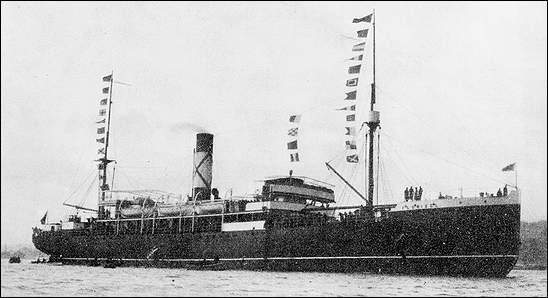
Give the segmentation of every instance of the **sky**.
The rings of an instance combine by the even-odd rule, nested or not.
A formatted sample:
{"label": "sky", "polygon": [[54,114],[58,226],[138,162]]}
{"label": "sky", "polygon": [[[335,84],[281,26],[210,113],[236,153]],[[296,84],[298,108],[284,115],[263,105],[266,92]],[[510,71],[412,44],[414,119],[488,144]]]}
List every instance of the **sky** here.
{"label": "sky", "polygon": [[[345,164],[345,113],[335,109],[345,106],[347,72],[357,30],[367,28],[363,23],[353,24],[351,19],[376,12],[376,55],[377,109],[381,118],[378,203],[402,202],[405,186],[423,186],[425,198],[436,197],[438,193],[471,196],[483,191],[495,193],[499,187],[515,183],[515,173],[522,193],[522,221],[546,220],[547,167],[546,2],[465,3],[395,2],[195,2],[111,2],[107,3],[27,2],[1,2],[1,242],[5,244],[31,244],[31,230],[47,209],[50,220],[57,220],[74,210],[60,205],[64,202],[96,207],[96,190],[91,183],[96,173],[93,160],[97,158],[96,129],[103,77],[112,71],[116,80],[126,84],[114,84],[110,156],[117,160],[114,189],[158,189],[186,195],[191,187],[192,153],[198,129],[214,133],[213,184],[224,197],[231,188],[238,195],[253,193],[266,176],[287,175],[290,168],[297,174],[333,183],[339,205],[364,203],[324,167],[327,161],[363,190],[363,157],[358,164]],[[366,42],[365,60],[358,90],[357,118],[366,121],[372,61],[371,34]],[[290,163],[286,144],[289,115],[302,114],[299,126],[299,163]],[[503,167],[515,161],[517,172],[501,172]]]}

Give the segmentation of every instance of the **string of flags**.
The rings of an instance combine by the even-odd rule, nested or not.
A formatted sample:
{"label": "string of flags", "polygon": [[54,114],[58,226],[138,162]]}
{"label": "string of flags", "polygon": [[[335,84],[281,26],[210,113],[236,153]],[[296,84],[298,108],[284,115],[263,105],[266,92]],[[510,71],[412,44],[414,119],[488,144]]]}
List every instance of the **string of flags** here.
{"label": "string of flags", "polygon": [[289,152],[290,160],[290,162],[299,162],[298,141],[298,136],[299,124],[301,119],[301,115],[293,115],[289,117],[289,122],[292,127],[288,130],[288,135],[291,141],[287,143],[287,147]]}
{"label": "string of flags", "polygon": [[371,23],[372,17],[373,14],[370,14],[362,18],[354,18],[352,23],[356,23],[363,22]]}
{"label": "string of flags", "polygon": [[[359,161],[356,142],[356,105],[353,104],[336,110],[346,111],[345,118],[346,122],[345,131],[345,136],[348,136],[345,141],[346,157],[346,161],[350,163],[358,163]],[[345,86],[355,88],[354,90],[350,90],[346,92],[345,101],[355,101],[357,97],[357,89],[359,81],[358,75],[359,76],[364,58],[364,53],[347,59],[347,61],[358,61],[359,64],[348,66],[348,74],[352,76],[346,80]],[[354,18],[352,23],[371,23],[373,14],[370,14],[361,18]],[[352,52],[365,52],[366,40],[352,46]],[[357,31],[357,37],[366,39],[370,28],[365,28]]]}
{"label": "string of flags", "polygon": [[365,30],[361,30],[357,31],[358,37],[361,38],[367,38],[368,30],[369,29],[363,29]]}
{"label": "string of flags", "polygon": [[346,96],[345,100],[355,100],[356,98],[357,92],[355,89],[354,91],[348,92],[346,93],[347,97]]}
{"label": "string of flags", "polygon": [[350,87],[354,87],[357,86],[359,78],[355,77],[357,78],[348,79],[346,82],[346,86]]}
{"label": "string of flags", "polygon": [[[95,123],[100,125],[99,126],[96,131],[98,136],[95,141],[100,144],[105,144],[105,145],[101,145],[98,149],[97,154],[106,155],[105,141],[106,126],[105,128],[106,119],[105,117],[107,112],[107,108],[103,108],[108,104],[108,98],[104,98],[99,101],[100,108],[99,111],[100,120]],[[102,94],[110,94],[110,83],[112,80],[112,74],[102,78],[102,81],[109,83],[109,86],[102,88]],[[99,164],[99,169],[101,170],[103,166],[102,164]]]}
{"label": "string of flags", "polygon": [[365,42],[364,42],[353,46],[352,51],[364,51],[365,47]]}
{"label": "string of flags", "polygon": [[358,74],[360,73],[361,65],[362,64],[358,65],[357,65],[349,67],[348,73],[351,74]]}
{"label": "string of flags", "polygon": [[355,61],[361,61],[363,58],[363,54],[357,56],[355,56],[348,59],[346,60]]}
{"label": "string of flags", "polygon": [[355,105],[350,105],[352,106],[349,106],[337,109],[338,110],[346,110],[355,111]]}

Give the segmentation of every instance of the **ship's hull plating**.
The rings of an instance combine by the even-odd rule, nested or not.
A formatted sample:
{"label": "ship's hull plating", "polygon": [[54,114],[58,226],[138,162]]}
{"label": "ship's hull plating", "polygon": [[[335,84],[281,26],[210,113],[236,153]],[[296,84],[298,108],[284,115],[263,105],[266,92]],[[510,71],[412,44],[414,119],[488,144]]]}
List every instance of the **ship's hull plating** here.
{"label": "ship's hull plating", "polygon": [[519,236],[520,204],[499,205],[410,210],[390,213],[389,217],[376,222],[350,220],[317,226],[230,232],[204,233],[137,235],[95,235],[91,233],[78,235],[68,231],[44,232],[33,235],[33,242],[38,249],[54,257],[62,257],[63,263],[80,264],[116,260],[119,265],[173,267],[214,270],[237,269],[291,271],[358,272],[505,277],[516,263],[520,244]]}

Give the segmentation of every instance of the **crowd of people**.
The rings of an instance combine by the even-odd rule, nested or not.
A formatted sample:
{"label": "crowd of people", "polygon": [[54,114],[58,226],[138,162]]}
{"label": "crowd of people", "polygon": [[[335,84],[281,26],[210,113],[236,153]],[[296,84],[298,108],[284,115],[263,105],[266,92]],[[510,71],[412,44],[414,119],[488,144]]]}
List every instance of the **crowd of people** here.
{"label": "crowd of people", "polygon": [[405,201],[421,200],[422,196],[423,190],[421,186],[418,187],[420,188],[415,187],[414,190],[412,186],[410,187],[406,187],[406,189],[404,191],[404,195]]}
{"label": "crowd of people", "polygon": [[[499,188],[496,194],[496,196],[497,197],[505,197],[508,195],[508,191],[507,186],[506,184],[502,190],[502,192],[500,188]],[[480,192],[480,197],[494,197],[495,195],[491,194],[487,192]]]}
{"label": "crowd of people", "polygon": [[346,221],[359,218],[360,214],[357,209],[356,211],[344,212],[339,213],[340,222],[341,221]]}
{"label": "crowd of people", "polygon": [[[480,198],[489,197],[504,197],[508,196],[508,189],[506,184],[503,189],[499,188],[496,194],[487,192],[480,192],[479,194]],[[447,195],[442,195],[442,193],[440,191],[438,199],[450,199],[454,197]]]}

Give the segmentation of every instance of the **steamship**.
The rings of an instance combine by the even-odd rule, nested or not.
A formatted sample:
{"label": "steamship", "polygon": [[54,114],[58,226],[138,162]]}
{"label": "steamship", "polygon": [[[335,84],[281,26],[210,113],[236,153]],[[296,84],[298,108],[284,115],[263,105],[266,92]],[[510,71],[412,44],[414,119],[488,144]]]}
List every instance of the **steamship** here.
{"label": "steamship", "polygon": [[[290,175],[266,178],[259,192],[248,198],[241,198],[233,196],[220,197],[218,189],[212,188],[213,133],[197,133],[194,153],[192,194],[184,197],[165,192],[148,190],[125,191],[110,189],[107,179],[109,164],[108,152],[113,80],[113,73],[102,79],[110,85],[102,90],[109,97],[101,102],[105,107],[101,114],[106,117],[100,121],[105,124],[102,155],[97,161],[100,180],[97,209],[67,204],[72,207],[94,211],[97,215],[84,220],[78,215],[71,216],[68,221],[55,223],[43,221],[41,226],[33,228],[32,240],[36,248],[50,256],[50,261],[66,264],[115,264],[119,266],[147,266],[215,270],[256,270],[389,273],[401,274],[505,277],[517,262],[520,239],[520,190],[516,188],[502,194],[465,197],[408,198],[394,204],[373,204],[373,191],[376,183],[373,173],[374,136],[380,122],[378,111],[374,110],[375,86],[371,85],[371,100],[368,122],[368,171],[367,196],[363,196],[330,163],[326,166],[365,201],[362,205],[333,207],[336,194],[329,184],[307,177]],[[374,46],[374,18],[373,20],[373,50]]]}

